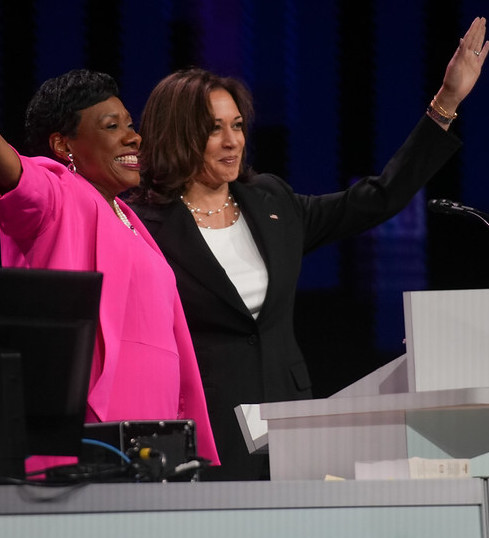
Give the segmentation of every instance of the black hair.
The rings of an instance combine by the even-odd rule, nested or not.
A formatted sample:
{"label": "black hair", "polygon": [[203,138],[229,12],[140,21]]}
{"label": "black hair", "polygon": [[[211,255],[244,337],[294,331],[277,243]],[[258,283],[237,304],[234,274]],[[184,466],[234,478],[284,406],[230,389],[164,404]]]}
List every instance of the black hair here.
{"label": "black hair", "polygon": [[32,156],[39,155],[56,158],[51,149],[49,143],[49,136],[56,132],[74,138],[81,118],[80,111],[114,96],[119,97],[118,85],[110,75],[85,69],[75,69],[57,77],[46,80],[32,98],[27,108],[25,119],[25,126],[26,140],[25,147],[26,153]]}

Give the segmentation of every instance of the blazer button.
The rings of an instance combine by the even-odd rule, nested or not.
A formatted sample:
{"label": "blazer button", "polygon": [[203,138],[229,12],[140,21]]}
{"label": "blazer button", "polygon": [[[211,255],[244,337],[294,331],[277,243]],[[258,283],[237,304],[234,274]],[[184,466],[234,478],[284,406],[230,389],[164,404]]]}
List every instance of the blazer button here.
{"label": "blazer button", "polygon": [[258,336],[255,334],[251,334],[248,338],[248,343],[251,345],[253,345],[257,343],[258,341]]}

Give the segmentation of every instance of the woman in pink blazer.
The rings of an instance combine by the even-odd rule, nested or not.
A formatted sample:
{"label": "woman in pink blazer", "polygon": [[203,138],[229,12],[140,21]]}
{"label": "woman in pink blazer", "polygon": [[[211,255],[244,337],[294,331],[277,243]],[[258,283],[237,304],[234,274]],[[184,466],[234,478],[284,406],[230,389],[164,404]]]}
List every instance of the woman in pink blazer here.
{"label": "woman in pink blazer", "polygon": [[104,274],[100,308],[100,319],[96,340],[87,407],[87,422],[184,418],[195,420],[199,455],[215,463],[219,462],[210,425],[198,367],[176,286],[174,274],[159,249],[137,217],[117,195],[140,182],[138,156],[141,138],[135,131],[129,114],[120,100],[115,82],[107,75],[79,69],[45,82],[30,103],[26,117],[27,140],[30,153],[43,157],[22,157],[0,136],[0,241],[3,265],[13,267],[100,271]]}

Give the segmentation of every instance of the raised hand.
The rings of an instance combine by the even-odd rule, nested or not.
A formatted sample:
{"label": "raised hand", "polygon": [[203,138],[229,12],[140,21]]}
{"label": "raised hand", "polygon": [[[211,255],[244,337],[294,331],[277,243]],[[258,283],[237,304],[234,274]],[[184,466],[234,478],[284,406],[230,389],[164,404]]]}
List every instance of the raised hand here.
{"label": "raised hand", "polygon": [[460,103],[471,91],[480,75],[482,66],[489,52],[489,41],[485,41],[486,25],[486,19],[477,17],[474,20],[463,38],[460,39],[460,43],[448,65],[445,74],[442,86],[436,96],[436,100],[444,109],[453,114]]}

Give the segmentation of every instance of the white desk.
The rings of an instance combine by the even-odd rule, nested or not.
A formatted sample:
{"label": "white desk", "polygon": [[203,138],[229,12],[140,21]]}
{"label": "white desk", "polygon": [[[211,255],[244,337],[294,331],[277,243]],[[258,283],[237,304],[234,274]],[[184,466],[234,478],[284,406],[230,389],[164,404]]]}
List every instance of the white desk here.
{"label": "white desk", "polygon": [[11,486],[0,486],[0,536],[7,538],[135,538],[189,537],[210,538],[285,538],[333,536],[337,538],[392,538],[401,535],[405,538],[437,537],[450,538],[487,538],[487,482],[481,479],[437,480],[385,481],[351,481],[337,482],[305,481],[144,484],[93,484],[69,490]]}

